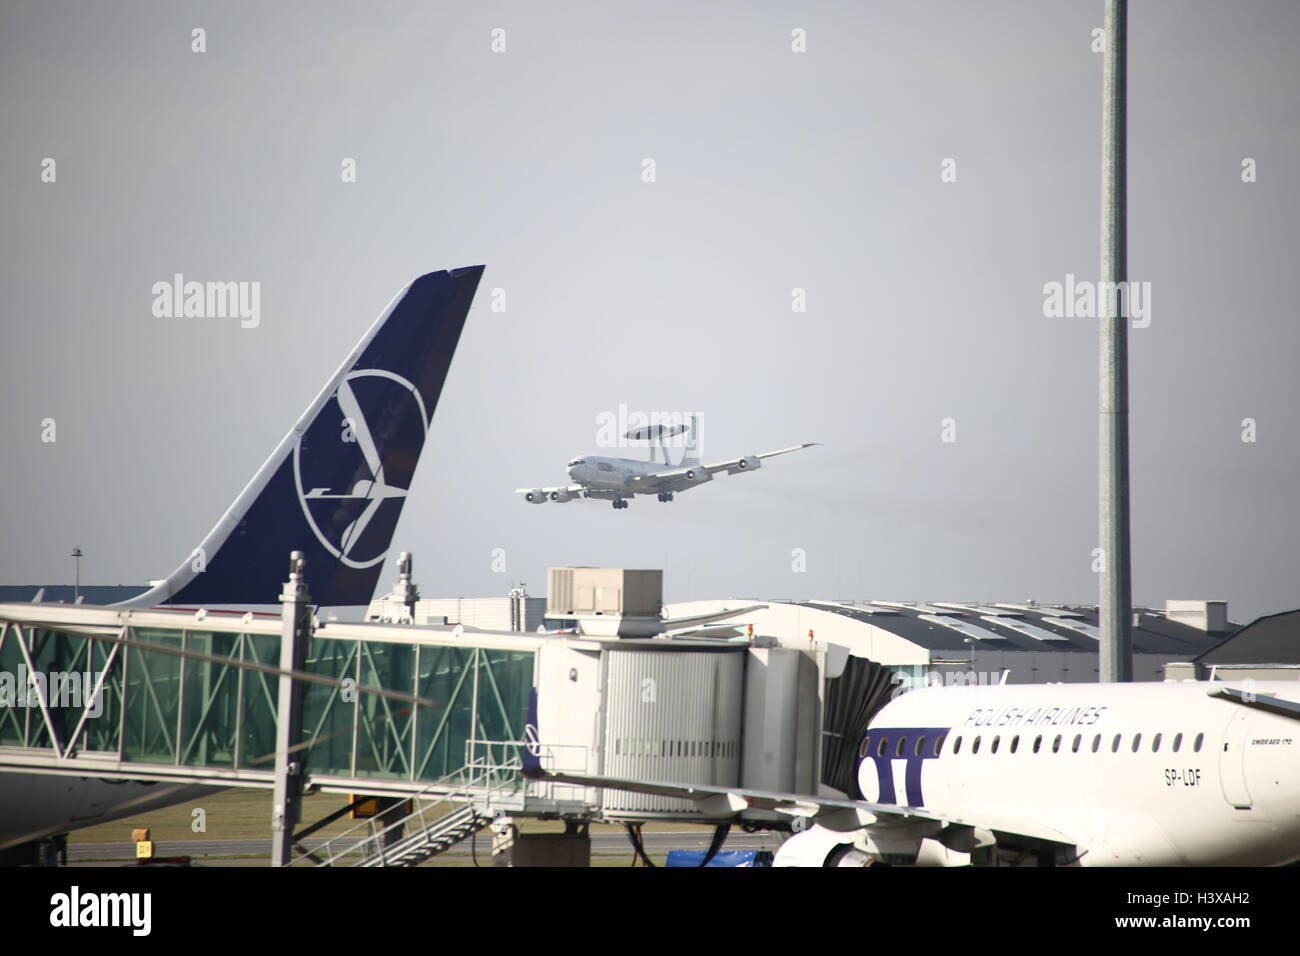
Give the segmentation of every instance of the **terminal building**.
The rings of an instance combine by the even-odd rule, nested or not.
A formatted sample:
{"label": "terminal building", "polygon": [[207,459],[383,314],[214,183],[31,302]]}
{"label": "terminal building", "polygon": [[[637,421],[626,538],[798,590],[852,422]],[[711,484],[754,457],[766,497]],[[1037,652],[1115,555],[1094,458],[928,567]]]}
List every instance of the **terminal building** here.
{"label": "terminal building", "polygon": [[[953,683],[959,674],[984,683],[1096,682],[1099,678],[1097,607],[1027,603],[775,601],[743,616],[733,634],[751,633],[776,639],[785,647],[825,641],[844,646],[853,655],[891,668],[910,686]],[[1165,608],[1134,608],[1131,628],[1135,681],[1164,680],[1167,664],[1190,661],[1220,646],[1241,628],[1227,621],[1225,601],[1167,601]],[[753,602],[734,601],[694,602],[669,606],[671,616],[698,614]]]}
{"label": "terminal building", "polygon": [[[97,703],[106,720],[33,701],[0,713],[0,767],[23,806],[8,814],[0,848],[60,831],[36,818],[56,809],[30,782],[45,774],[62,781],[123,780],[210,787],[275,787],[278,777],[265,757],[287,744],[300,758],[306,785],[319,790],[415,801],[416,811],[369,858],[387,865],[417,862],[500,815],[560,817],[579,827],[588,822],[715,821],[708,807],[678,798],[527,780],[518,775],[522,747],[535,748],[547,770],[856,798],[858,747],[876,711],[903,688],[938,683],[1096,681],[1096,608],[1058,605],[956,602],[711,601],[663,606],[659,571],[553,568],[546,603],[518,588],[502,599],[427,601],[419,596],[407,557],[394,590],[371,606],[368,622],[311,621],[302,669],[311,674],[297,730],[277,727],[277,697],[285,683],[265,670],[280,652],[282,622],[262,616],[30,603],[0,604],[0,669],[17,672],[38,662],[49,671],[75,671],[86,661],[108,695]],[[1237,643],[1223,602],[1206,601],[1135,610],[1133,638],[1137,678],[1160,681],[1169,666],[1202,660]],[[749,825],[789,828],[789,817],[751,808],[744,813]],[[358,854],[356,839],[316,855],[335,862]],[[465,805],[445,818],[420,816],[450,799]],[[109,798],[97,822],[119,816]],[[398,705],[379,693],[405,695]]]}

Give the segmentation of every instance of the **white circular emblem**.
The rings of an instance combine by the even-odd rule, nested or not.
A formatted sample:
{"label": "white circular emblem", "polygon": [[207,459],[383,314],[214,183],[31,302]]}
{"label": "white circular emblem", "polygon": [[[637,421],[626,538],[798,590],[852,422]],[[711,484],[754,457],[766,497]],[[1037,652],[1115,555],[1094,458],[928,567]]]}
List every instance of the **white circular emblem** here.
{"label": "white circular emblem", "polygon": [[[413,396],[417,405],[422,429],[420,443],[427,439],[428,419],[423,400],[417,388],[405,378],[385,369],[352,370],[340,383],[334,395],[328,401],[335,402],[370,473],[370,478],[356,481],[350,489],[303,488],[302,434],[294,448],[294,470],[295,482],[302,511],[309,525],[323,547],[348,567],[365,569],[382,562],[387,554],[387,544],[378,555],[355,557],[350,553],[362,539],[363,533],[386,500],[406,496],[408,489],[388,484],[385,479],[383,465],[371,428],[349,383],[362,378],[381,378],[397,383]],[[308,501],[367,501],[355,520],[343,530],[337,544],[323,532],[314,517]],[[329,417],[319,413],[308,428],[309,432],[319,423],[331,431],[335,426]]]}

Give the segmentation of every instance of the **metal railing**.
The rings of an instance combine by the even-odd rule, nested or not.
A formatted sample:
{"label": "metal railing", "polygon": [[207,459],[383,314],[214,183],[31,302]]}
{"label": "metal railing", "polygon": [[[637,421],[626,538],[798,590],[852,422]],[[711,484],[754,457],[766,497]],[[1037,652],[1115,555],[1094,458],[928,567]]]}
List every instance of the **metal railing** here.
{"label": "metal railing", "polygon": [[[333,866],[350,856],[360,855],[357,865],[401,865],[417,855],[422,859],[441,851],[481,828],[499,811],[521,808],[523,784],[520,758],[493,759],[489,753],[476,754],[474,744],[508,745],[514,742],[466,741],[466,765],[436,781],[412,797],[414,811],[392,821],[392,810],[367,819],[327,840],[308,854],[296,858],[290,865],[313,861],[317,866]],[[452,810],[435,815],[430,811],[445,804],[453,805]]]}
{"label": "metal railing", "polygon": [[[523,749],[530,748],[534,751],[543,770],[550,772],[587,773],[589,768],[590,748],[579,744],[550,744],[540,745],[535,741],[520,740],[498,741],[471,739],[466,742],[467,763],[471,757],[478,760],[488,757],[485,766],[491,767],[494,754],[511,752],[519,755]],[[557,783],[547,780],[528,780],[523,783],[527,797],[545,802],[557,800],[557,789],[572,793],[586,790],[578,785]],[[511,757],[511,763],[517,762],[518,758]]]}

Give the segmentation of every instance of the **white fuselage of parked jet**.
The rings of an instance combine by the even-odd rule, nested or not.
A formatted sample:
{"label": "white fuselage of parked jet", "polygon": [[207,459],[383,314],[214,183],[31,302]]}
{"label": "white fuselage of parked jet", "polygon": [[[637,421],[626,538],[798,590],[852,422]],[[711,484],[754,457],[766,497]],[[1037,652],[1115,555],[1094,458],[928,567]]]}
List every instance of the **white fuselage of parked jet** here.
{"label": "white fuselage of parked jet", "polygon": [[[523,773],[532,779],[630,791],[693,801],[702,823],[786,816],[794,833],[776,854],[776,866],[860,866],[868,863],[929,864],[1136,866],[1278,865],[1300,860],[1300,682],[1215,682],[1025,685],[925,689],[904,694],[881,709],[860,742],[857,771],[860,799],[823,792],[816,795],[662,780],[547,771],[537,755],[525,755]],[[533,710],[530,731],[544,733]]]}
{"label": "white fuselage of parked jet", "polygon": [[[1300,858],[1300,683],[1241,684],[1188,683],[1024,685],[917,690],[892,701],[874,718],[859,750],[858,782],[865,802],[918,810],[909,824],[845,831],[812,826],[785,842],[776,865],[823,865],[847,858],[880,858],[880,837],[896,846],[909,825],[930,845],[921,854],[922,862],[965,863],[969,856],[950,847],[970,848],[995,833],[999,848],[1039,854],[1038,861],[1082,865],[1276,865]],[[962,842],[942,839],[942,826],[971,828]],[[1217,688],[1237,688],[1241,701],[1210,695]]]}

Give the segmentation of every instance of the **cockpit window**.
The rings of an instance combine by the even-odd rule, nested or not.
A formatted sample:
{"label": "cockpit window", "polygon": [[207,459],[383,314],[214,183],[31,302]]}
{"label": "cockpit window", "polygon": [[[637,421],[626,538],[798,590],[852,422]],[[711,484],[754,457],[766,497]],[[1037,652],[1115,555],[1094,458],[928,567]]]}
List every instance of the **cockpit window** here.
{"label": "cockpit window", "polygon": [[569,463],[569,467],[585,464],[584,460],[580,458],[576,458]]}

